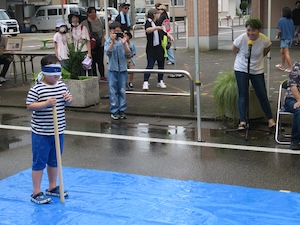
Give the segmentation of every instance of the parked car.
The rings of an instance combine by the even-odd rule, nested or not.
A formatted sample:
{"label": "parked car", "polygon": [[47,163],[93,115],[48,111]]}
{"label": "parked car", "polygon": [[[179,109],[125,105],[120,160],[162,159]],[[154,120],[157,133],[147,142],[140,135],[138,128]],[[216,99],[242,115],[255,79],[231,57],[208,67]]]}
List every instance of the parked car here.
{"label": "parked car", "polygon": [[[42,6],[38,8],[34,16],[30,18],[30,31],[34,33],[39,31],[43,31],[54,30],[55,28],[55,24],[57,20],[62,18],[62,6],[60,5],[49,5],[45,6]],[[81,16],[81,20],[83,20],[87,18],[87,14],[85,9],[83,7],[79,7],[76,5],[71,5],[65,4],[67,5],[63,5],[64,9],[64,17],[66,25],[70,28],[70,22],[68,19],[68,15],[73,12],[77,12]]]}
{"label": "parked car", "polygon": [[136,14],[135,18],[136,24],[144,24],[146,19],[146,8],[138,7],[136,9]]}
{"label": "parked car", "polygon": [[[109,19],[114,21],[116,17],[117,17],[119,13],[117,9],[112,7],[107,7],[108,13],[108,17]],[[98,8],[100,7],[96,8],[96,11],[98,12],[96,12],[99,17],[104,19],[105,15],[105,11],[104,7],[102,7]]]}
{"label": "parked car", "polygon": [[15,36],[20,33],[18,21],[14,19],[11,19],[5,9],[0,9],[0,27],[2,34],[6,35],[10,35]]}

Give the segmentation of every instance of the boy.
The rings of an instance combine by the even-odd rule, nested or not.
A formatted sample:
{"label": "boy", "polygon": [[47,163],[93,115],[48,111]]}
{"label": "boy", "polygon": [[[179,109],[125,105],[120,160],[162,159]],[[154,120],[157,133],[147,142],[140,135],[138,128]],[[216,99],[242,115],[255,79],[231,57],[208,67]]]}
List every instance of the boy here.
{"label": "boy", "polygon": [[[127,59],[127,65],[128,69],[134,69],[135,67],[135,61],[134,57],[136,54],[136,48],[134,44],[129,40],[132,39],[132,34],[130,32],[126,31],[125,30],[124,35],[128,36],[128,39],[127,43],[129,48],[131,52],[130,56]],[[128,79],[128,83],[127,88],[129,90],[134,90],[133,82],[134,74],[134,73],[129,73]]]}
{"label": "boy", "polygon": [[109,57],[108,70],[108,82],[110,94],[109,96],[110,100],[110,106],[111,118],[116,120],[121,119],[126,119],[125,111],[127,107],[126,102],[126,87],[128,75],[127,68],[127,58],[132,54],[127,44],[129,38],[127,35],[123,35],[120,22],[114,21],[109,26],[110,33],[110,37],[106,40],[104,48],[105,54]]}
{"label": "boy", "polygon": [[[36,83],[29,91],[26,101],[27,109],[32,111],[31,127],[32,133],[32,151],[33,157],[32,170],[33,192],[31,196],[31,201],[37,204],[45,204],[51,201],[51,197],[46,197],[40,188],[44,168],[47,166],[49,185],[45,195],[59,197],[59,186],[56,185],[57,171],[57,164],[55,143],[54,130],[52,107],[56,105],[57,109],[58,125],[61,152],[63,151],[65,120],[65,105],[69,105],[72,101],[72,97],[66,85],[60,80],[61,76],[61,67],[59,59],[54,55],[45,55],[41,61],[42,71],[38,76]],[[68,196],[67,191],[63,195]]]}

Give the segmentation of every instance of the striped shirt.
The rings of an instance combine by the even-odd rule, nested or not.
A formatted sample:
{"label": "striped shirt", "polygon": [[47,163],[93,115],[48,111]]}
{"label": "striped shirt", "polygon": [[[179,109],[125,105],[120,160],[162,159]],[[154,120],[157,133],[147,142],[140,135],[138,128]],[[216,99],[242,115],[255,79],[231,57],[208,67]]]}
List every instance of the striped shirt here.
{"label": "striped shirt", "polygon": [[[30,89],[28,93],[26,101],[26,105],[29,105],[35,102],[41,102],[45,101],[51,97],[56,97],[56,106],[57,112],[58,128],[59,134],[63,133],[66,125],[65,116],[65,101],[62,94],[70,93],[67,87],[63,81],[59,81],[54,85],[48,85],[42,82],[40,82],[32,87]],[[31,128],[32,132],[41,135],[54,135],[54,128],[53,119],[52,106],[51,106],[38,110],[32,111]]]}

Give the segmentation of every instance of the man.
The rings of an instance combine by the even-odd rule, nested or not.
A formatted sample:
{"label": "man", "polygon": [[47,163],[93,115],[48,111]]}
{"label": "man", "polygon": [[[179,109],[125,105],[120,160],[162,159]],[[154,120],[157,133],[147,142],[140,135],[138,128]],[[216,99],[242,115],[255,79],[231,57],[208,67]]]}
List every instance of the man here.
{"label": "man", "polygon": [[11,61],[12,63],[12,58],[8,55],[3,55],[3,51],[5,50],[7,41],[7,38],[4,34],[3,36],[0,28],[0,64],[3,65],[2,72],[1,70],[0,77],[0,86],[2,86],[2,82],[3,83],[8,79],[5,79],[5,76],[9,68]]}
{"label": "man", "polygon": [[295,30],[295,46],[298,46],[299,44],[299,38],[298,36],[300,32],[300,1],[296,1],[295,6],[296,7],[292,12],[292,18],[294,22]]}
{"label": "man", "polygon": [[130,4],[129,4],[125,2],[120,5],[121,9],[120,13],[119,14],[116,18],[115,21],[119,21],[117,22],[121,23],[121,28],[124,33],[125,29],[126,31],[130,32],[131,24],[131,22],[129,16],[129,12],[128,14]]}

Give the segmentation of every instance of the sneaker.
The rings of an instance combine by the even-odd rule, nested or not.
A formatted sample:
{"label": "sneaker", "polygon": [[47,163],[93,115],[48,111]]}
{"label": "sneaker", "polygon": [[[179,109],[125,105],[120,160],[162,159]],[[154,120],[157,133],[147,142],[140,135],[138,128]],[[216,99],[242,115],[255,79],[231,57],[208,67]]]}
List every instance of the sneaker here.
{"label": "sneaker", "polygon": [[158,84],[157,82],[157,87],[162,88],[166,88],[167,87],[165,83],[164,83],[162,79]]}
{"label": "sneaker", "polygon": [[149,90],[149,84],[146,80],[143,84],[143,88],[141,89],[145,90]]}
{"label": "sneaker", "polygon": [[119,116],[120,119],[126,119],[127,117],[124,111],[120,111]]}
{"label": "sneaker", "polygon": [[295,46],[298,46],[299,44],[299,42],[295,42]]}
{"label": "sneaker", "polygon": [[167,61],[167,65],[174,65],[174,62],[169,61],[168,63]]}
{"label": "sneaker", "polygon": [[111,116],[112,119],[116,120],[120,119],[120,117],[119,112],[114,112],[116,113],[112,113]]}
{"label": "sneaker", "polygon": [[238,130],[242,130],[246,129],[246,124],[239,124],[238,126]]}
{"label": "sneaker", "polygon": [[105,77],[101,77],[100,80],[105,81],[107,81],[107,78]]}
{"label": "sneaker", "polygon": [[[50,191],[47,189],[45,190],[45,194],[50,196],[59,197],[60,197],[60,193],[59,186],[56,187]],[[64,191],[64,197],[67,197],[68,196],[68,192],[66,191]]]}
{"label": "sneaker", "polygon": [[295,141],[292,141],[290,145],[290,149],[293,150],[300,150],[300,143]]}
{"label": "sneaker", "polygon": [[3,77],[0,77],[0,83],[4,83],[4,82],[8,80]]}
{"label": "sneaker", "polygon": [[134,90],[133,82],[132,84],[131,82],[127,84],[129,85],[127,86],[128,90]]}
{"label": "sneaker", "polygon": [[44,196],[44,193],[42,192],[37,193],[39,194],[33,195],[32,193],[31,197],[31,201],[37,204],[46,204],[50,202],[51,200],[51,198],[49,197]]}

